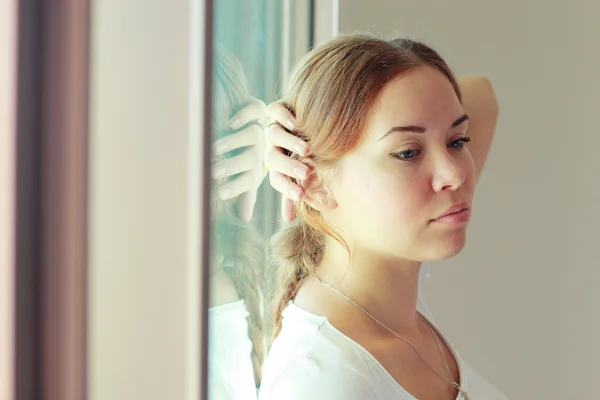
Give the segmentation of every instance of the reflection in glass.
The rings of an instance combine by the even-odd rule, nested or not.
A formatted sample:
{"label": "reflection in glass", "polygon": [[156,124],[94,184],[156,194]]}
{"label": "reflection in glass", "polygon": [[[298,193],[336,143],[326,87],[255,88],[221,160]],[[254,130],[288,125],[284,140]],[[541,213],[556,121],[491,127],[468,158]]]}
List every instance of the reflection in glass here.
{"label": "reflection in glass", "polygon": [[[208,380],[209,400],[256,399],[262,372],[262,363],[266,355],[264,286],[266,282],[263,273],[267,258],[267,238],[276,230],[280,199],[278,195],[264,179],[267,171],[263,163],[266,146],[264,128],[266,124],[266,105],[277,98],[283,78],[281,72],[286,52],[283,43],[295,37],[293,33],[284,34],[283,2],[279,0],[220,0],[214,2],[213,124],[212,172],[212,257],[210,287]],[[307,7],[308,2],[297,3]]]}
{"label": "reflection in glass", "polygon": [[211,399],[256,399],[256,387],[260,381],[260,371],[263,354],[263,340],[261,312],[260,273],[262,242],[258,232],[249,221],[252,215],[258,188],[264,176],[262,156],[264,152],[263,125],[264,104],[250,97],[245,74],[235,56],[217,44],[216,48],[213,77],[213,125],[214,153],[212,166],[213,180],[212,216],[213,238],[210,289],[209,327],[210,331],[209,360],[209,394]]}

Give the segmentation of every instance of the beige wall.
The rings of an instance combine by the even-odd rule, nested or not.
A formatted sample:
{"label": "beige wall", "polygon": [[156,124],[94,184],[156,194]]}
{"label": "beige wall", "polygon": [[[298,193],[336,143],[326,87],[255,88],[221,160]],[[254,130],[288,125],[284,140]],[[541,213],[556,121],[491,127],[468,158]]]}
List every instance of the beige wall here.
{"label": "beige wall", "polygon": [[198,347],[199,328],[197,239],[194,235],[200,224],[196,187],[200,182],[198,162],[199,140],[198,120],[187,112],[193,97],[189,89],[200,90],[200,81],[190,82],[191,47],[195,46],[195,54],[201,50],[201,43],[190,43],[190,20],[202,2],[124,1],[93,2],[90,168],[89,317],[89,400],[172,399],[196,399],[199,371]]}
{"label": "beige wall", "polygon": [[15,185],[16,113],[16,56],[17,0],[0,0],[0,399],[13,400],[14,392],[14,372],[13,368],[14,344],[14,249],[15,211],[14,207]]}
{"label": "beige wall", "polygon": [[596,381],[599,373],[600,345],[600,318],[597,308],[600,303],[600,257],[596,250],[600,220],[600,159],[597,154],[600,138],[597,127],[600,57],[597,49],[600,27],[597,23],[598,5],[590,1],[550,2],[541,0],[484,2],[475,0],[439,1],[381,1],[341,0],[341,32],[366,30],[412,36],[425,41],[440,51],[458,74],[485,74],[493,81],[502,109],[494,144],[478,188],[468,246],[458,258],[439,264],[426,289],[427,298],[437,319],[466,359],[513,399],[589,399],[598,397]]}

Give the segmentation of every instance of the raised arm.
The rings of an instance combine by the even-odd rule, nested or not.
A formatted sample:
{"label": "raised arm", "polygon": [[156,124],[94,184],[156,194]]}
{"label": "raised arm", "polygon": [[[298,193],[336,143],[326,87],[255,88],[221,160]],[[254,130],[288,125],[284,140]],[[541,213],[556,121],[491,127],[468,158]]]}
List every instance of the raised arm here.
{"label": "raised arm", "polygon": [[499,111],[499,107],[491,82],[486,78],[482,76],[459,76],[458,80],[463,96],[463,106],[467,115],[469,116],[469,123],[468,134],[471,139],[468,147],[474,161],[476,177],[479,178],[490,149],[496,126]]}

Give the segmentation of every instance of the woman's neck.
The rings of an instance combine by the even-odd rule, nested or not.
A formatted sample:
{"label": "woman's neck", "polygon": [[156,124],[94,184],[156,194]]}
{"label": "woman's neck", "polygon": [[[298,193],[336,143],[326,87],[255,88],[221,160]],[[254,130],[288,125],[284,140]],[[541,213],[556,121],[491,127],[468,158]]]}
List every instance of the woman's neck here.
{"label": "woman's neck", "polygon": [[347,251],[337,242],[331,241],[326,244],[323,258],[316,272],[318,278],[337,289],[370,313],[379,321],[398,334],[410,335],[419,333],[418,315],[416,311],[419,281],[420,262],[405,260],[379,254],[370,250],[355,247],[351,249],[352,255],[350,260]]}

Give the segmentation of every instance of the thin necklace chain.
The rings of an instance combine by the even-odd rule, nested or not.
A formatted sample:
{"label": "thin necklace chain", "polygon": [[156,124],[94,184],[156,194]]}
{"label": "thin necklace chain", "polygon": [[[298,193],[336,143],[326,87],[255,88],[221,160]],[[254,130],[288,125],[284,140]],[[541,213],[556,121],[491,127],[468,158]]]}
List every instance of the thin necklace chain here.
{"label": "thin necklace chain", "polygon": [[[340,295],[369,317],[375,322],[383,328],[412,347],[415,352],[424,363],[441,378],[444,380],[456,389],[464,400],[471,400],[465,391],[463,391],[458,383],[452,379],[449,379],[444,376],[425,359],[416,347],[409,341],[389,328],[353,300],[334,287],[323,281],[314,274],[313,275],[316,280],[322,284]],[[452,376],[450,369],[447,363],[437,336],[430,325],[420,314],[418,314],[428,328],[434,338],[439,351],[447,371]]]}
{"label": "thin necklace chain", "polygon": [[[423,321],[428,328],[431,334],[435,341],[440,355],[444,363],[446,369],[450,377],[452,377],[452,373],[449,367],[445,356],[441,346],[440,340],[429,323],[419,314],[419,316]],[[461,391],[461,395],[464,392],[459,388],[458,390]],[[453,380],[452,378],[453,383],[457,383]]]}

